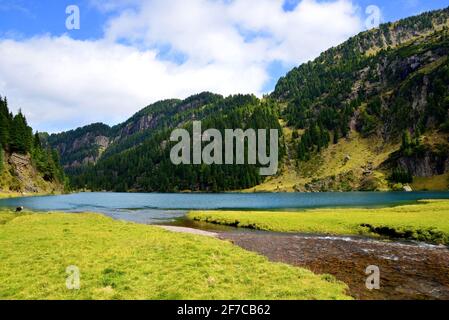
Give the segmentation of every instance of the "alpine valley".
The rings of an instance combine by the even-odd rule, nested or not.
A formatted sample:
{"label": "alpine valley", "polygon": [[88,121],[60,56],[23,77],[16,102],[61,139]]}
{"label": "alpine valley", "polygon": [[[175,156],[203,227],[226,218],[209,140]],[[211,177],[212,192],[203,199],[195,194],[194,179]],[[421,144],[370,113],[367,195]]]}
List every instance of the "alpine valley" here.
{"label": "alpine valley", "polygon": [[[447,190],[449,182],[449,8],[386,24],[352,37],[344,43],[323,53],[316,59],[293,69],[278,81],[274,92],[260,99],[252,95],[235,95],[227,97],[207,92],[200,93],[183,100],[174,99],[157,102],[143,109],[126,121],[113,127],[98,123],[59,134],[40,134],[43,145],[59,150],[61,161],[73,189],[149,192],[207,191],[211,192],[240,190],[277,192],[286,191],[336,191]],[[280,129],[280,169],[277,176],[261,177],[257,165],[212,165],[174,166],[170,160],[170,134],[174,128],[185,128],[191,131],[193,121],[202,121],[203,130],[209,128]]]}

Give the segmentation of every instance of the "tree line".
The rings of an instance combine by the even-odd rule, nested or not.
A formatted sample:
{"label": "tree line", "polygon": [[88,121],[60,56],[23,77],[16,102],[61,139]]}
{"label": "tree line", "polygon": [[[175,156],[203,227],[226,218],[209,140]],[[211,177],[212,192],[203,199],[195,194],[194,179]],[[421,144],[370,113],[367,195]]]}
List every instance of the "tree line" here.
{"label": "tree line", "polygon": [[[175,142],[169,142],[170,134],[173,128],[169,127],[156,130],[144,141],[139,145],[124,151],[103,157],[96,164],[85,167],[74,168],[69,171],[71,176],[72,183],[75,188],[84,188],[92,190],[156,192],[199,191],[217,192],[250,188],[263,182],[265,178],[259,174],[259,165],[173,165],[170,159],[170,151]],[[262,102],[252,95],[237,95],[226,98],[215,99],[207,106],[198,111],[208,115],[203,118],[197,115],[194,119],[201,119],[203,131],[212,128],[219,129],[224,136],[224,129],[278,129],[281,136],[282,131],[278,121],[279,115],[275,107],[268,102]],[[183,127],[191,132],[193,123],[189,120]],[[285,150],[282,145],[279,154],[280,159],[284,155]],[[207,109],[216,111],[211,114]]]}
{"label": "tree line", "polygon": [[29,126],[25,117],[21,111],[14,115],[9,109],[7,98],[0,97],[0,174],[5,167],[6,154],[10,154],[15,153],[24,155],[29,154],[34,165],[46,181],[53,181],[61,183],[65,183],[65,176],[62,167],[60,166],[58,153],[54,150],[43,146],[38,132],[34,133],[31,127]]}

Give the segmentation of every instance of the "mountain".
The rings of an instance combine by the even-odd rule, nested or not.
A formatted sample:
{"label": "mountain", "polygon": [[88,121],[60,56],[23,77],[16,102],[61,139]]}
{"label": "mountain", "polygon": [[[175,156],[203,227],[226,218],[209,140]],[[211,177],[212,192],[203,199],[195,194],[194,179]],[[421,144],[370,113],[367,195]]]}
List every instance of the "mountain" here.
{"label": "mountain", "polygon": [[[335,173],[328,176],[312,174],[313,181],[305,182],[303,188],[313,190],[379,189],[385,183],[385,178],[398,183],[411,183],[411,177],[424,178],[446,174],[449,170],[448,142],[447,138],[449,98],[448,27],[449,8],[383,25],[379,28],[359,34],[341,45],[327,51],[315,60],[295,68],[279,81],[272,95],[276,102],[286,105],[283,115],[289,125],[298,130],[293,137],[296,156],[306,168],[312,162],[318,162],[315,155],[321,152],[323,142],[317,136],[324,135],[337,145],[348,144],[353,140],[352,150],[346,150],[364,158],[356,164],[358,173],[348,169],[352,161],[351,154],[340,154],[340,164],[332,169]],[[358,154],[356,148],[367,143],[379,150],[366,150],[365,155]],[[399,178],[392,171],[401,173],[404,179]],[[340,148],[334,146],[335,156]]]}
{"label": "mountain", "polygon": [[65,176],[62,168],[59,163],[59,157],[56,151],[42,146],[39,133],[33,134],[32,128],[28,126],[25,116],[19,111],[15,116],[9,111],[7,99],[0,97],[0,193],[7,193],[16,192],[25,193],[43,193],[60,192],[64,191],[66,182]]}
{"label": "mountain", "polygon": [[[322,191],[385,190],[409,188],[424,189],[447,189],[449,178],[449,86],[449,63],[448,8],[386,24],[353,37],[344,43],[323,53],[316,59],[299,66],[280,79],[273,93],[262,99],[246,95],[224,97],[210,93],[202,93],[183,100],[165,100],[146,107],[124,123],[111,127],[101,124],[95,124],[72,131],[50,136],[45,141],[60,152],[62,162],[75,187],[96,190],[137,191],[217,191],[246,189],[252,191]],[[204,128],[267,128],[282,129],[280,161],[282,165],[278,175],[265,179],[257,174],[257,166],[173,166],[169,159],[169,133],[176,127],[190,128],[193,120],[202,120]]]}
{"label": "mountain", "polygon": [[[221,96],[208,93],[203,93],[191,97],[183,101],[175,99],[160,101],[148,106],[137,113],[125,122],[113,127],[108,126],[100,123],[90,125],[70,131],[49,136],[47,142],[58,150],[61,156],[61,160],[64,167],[69,170],[74,169],[90,164],[94,164],[99,160],[100,156],[108,156],[131,148],[139,144],[148,138],[156,131],[165,128],[178,126],[190,119],[194,119],[195,113],[199,113],[202,107],[222,98]],[[201,113],[201,115],[207,115],[207,113]],[[107,150],[106,154],[102,153]]]}
{"label": "mountain", "polygon": [[213,191],[242,189],[260,184],[264,179],[259,173],[259,165],[207,165],[177,166],[173,165],[170,159],[170,150],[175,143],[169,142],[170,134],[175,128],[187,128],[191,133],[192,121],[201,119],[203,131],[213,127],[222,131],[228,128],[254,129],[263,128],[280,129],[278,110],[267,102],[263,102],[251,95],[237,95],[226,97],[206,92],[181,100],[165,100],[149,106],[140,111],[124,123],[111,127],[101,124],[95,124],[64,133],[49,136],[46,142],[60,152],[62,162],[75,188],[85,188],[91,190],[138,191]]}

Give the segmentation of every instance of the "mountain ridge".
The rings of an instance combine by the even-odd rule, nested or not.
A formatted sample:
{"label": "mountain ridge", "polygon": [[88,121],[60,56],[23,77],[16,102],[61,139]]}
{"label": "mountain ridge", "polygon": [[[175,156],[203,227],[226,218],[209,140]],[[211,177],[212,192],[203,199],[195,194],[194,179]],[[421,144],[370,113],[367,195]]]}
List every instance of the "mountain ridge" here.
{"label": "mountain ridge", "polygon": [[[288,157],[281,158],[284,167],[281,174],[268,180],[276,180],[288,171],[293,171],[297,181],[284,189],[282,180],[274,190],[283,191],[332,191],[400,189],[409,183],[408,175],[428,179],[432,175],[444,175],[449,169],[447,140],[436,146],[429,142],[428,135],[442,137],[449,124],[445,93],[449,79],[447,74],[449,45],[448,35],[449,7],[383,25],[378,28],[363,32],[349,39],[340,45],[325,51],[316,59],[293,69],[285,76],[280,78],[273,93],[264,99],[248,98],[254,111],[259,106],[265,104],[271,107],[272,118],[282,119],[283,132],[286,137],[291,134],[285,146]],[[238,105],[231,105],[227,110],[225,101],[231,101],[235,96],[226,97],[205,92],[182,100],[170,99],[157,102],[141,110],[128,120],[108,129],[97,123],[93,128],[85,127],[66,133],[49,136],[46,142],[60,151],[63,164],[69,174],[76,176],[83,175],[84,169],[94,170],[99,162],[105,163],[112,158],[118,163],[125,161],[119,156],[132,157],[129,150],[138,150],[156,135],[161,135],[159,144],[165,143],[162,132],[181,126],[186,126],[194,120],[207,120],[214,116],[219,128],[227,118],[233,117],[236,127],[245,127],[244,118],[239,119],[228,112]],[[339,155],[346,171],[336,166],[334,171],[341,173],[321,177],[316,173],[305,179],[307,175],[304,171],[312,161],[319,162],[318,157],[335,145],[337,154],[345,143],[355,148],[369,139],[379,142],[378,150],[371,151],[372,157],[386,153],[381,162],[361,159],[353,169],[348,166],[354,157],[349,154]],[[111,178],[126,170],[126,166],[109,163],[109,168],[100,172]],[[150,190],[143,188],[137,184],[120,190],[157,191],[157,186],[152,186]],[[216,189],[207,183],[196,189],[205,191],[228,190],[233,188]],[[253,187],[262,182],[248,177],[246,185]],[[394,181],[393,177],[403,177],[402,181]],[[409,141],[405,142],[403,136],[409,134]],[[91,182],[84,185],[89,188],[96,183]],[[174,184],[167,181],[168,191]],[[72,135],[76,138],[71,140],[64,135]],[[237,184],[238,189],[245,189],[243,185]],[[69,143],[76,148],[66,148]],[[384,144],[396,146],[386,148]],[[149,156],[142,154],[142,160]],[[217,117],[221,112],[224,118]],[[419,165],[424,160],[425,166]]]}

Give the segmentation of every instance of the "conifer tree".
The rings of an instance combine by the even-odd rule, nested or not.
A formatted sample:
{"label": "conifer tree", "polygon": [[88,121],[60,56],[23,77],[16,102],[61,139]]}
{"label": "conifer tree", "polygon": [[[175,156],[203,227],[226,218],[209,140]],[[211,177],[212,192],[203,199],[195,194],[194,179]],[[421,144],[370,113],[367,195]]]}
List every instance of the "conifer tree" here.
{"label": "conifer tree", "polygon": [[2,145],[0,143],[0,176],[3,172],[4,164],[4,153]]}
{"label": "conifer tree", "polygon": [[14,116],[10,132],[10,143],[12,151],[24,154],[31,151],[32,137],[32,130],[27,124],[26,120],[21,111]]}
{"label": "conifer tree", "polygon": [[412,147],[412,139],[409,131],[407,130],[405,131],[404,131],[402,139],[402,150],[405,156],[411,156],[413,152]]}
{"label": "conifer tree", "polygon": [[5,147],[7,146],[9,139],[9,126],[10,128],[9,121],[9,113],[6,100],[4,101],[2,97],[0,95],[0,144],[2,144],[4,148]]}
{"label": "conifer tree", "polygon": [[40,139],[39,134],[37,131],[34,136],[33,145],[33,146],[35,149],[39,149],[43,147],[42,146]]}

